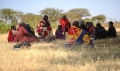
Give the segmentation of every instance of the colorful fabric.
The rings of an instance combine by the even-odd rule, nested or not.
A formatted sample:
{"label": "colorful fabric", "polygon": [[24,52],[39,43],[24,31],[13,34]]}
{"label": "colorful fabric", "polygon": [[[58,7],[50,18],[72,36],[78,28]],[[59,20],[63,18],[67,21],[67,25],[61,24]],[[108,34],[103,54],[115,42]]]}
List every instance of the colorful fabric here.
{"label": "colorful fabric", "polygon": [[49,36],[52,32],[52,27],[50,25],[49,21],[46,21],[46,22],[42,19],[39,24],[37,28],[37,33],[40,33],[44,38]]}
{"label": "colorful fabric", "polygon": [[67,44],[73,45],[78,44],[81,42],[84,42],[88,44],[90,43],[90,36],[86,34],[85,35],[86,31],[81,29],[74,26],[73,26],[69,29],[67,37]]}
{"label": "colorful fabric", "polygon": [[94,35],[94,26],[90,26],[89,29],[89,34],[93,39]]}
{"label": "colorful fabric", "polygon": [[16,37],[14,41],[23,42],[28,41],[32,42],[36,42],[38,40],[36,38],[30,35],[29,34],[28,32],[24,27],[20,26],[17,32],[17,33]]}
{"label": "colorful fabric", "polygon": [[56,39],[65,39],[65,36],[63,35],[63,31],[59,29],[57,29],[55,33],[56,37]]}
{"label": "colorful fabric", "polygon": [[61,18],[60,21],[59,20],[61,27],[62,25],[62,30],[64,31],[66,27],[67,32],[68,31],[71,25],[69,21],[68,20],[68,19]]}
{"label": "colorful fabric", "polygon": [[16,35],[13,31],[15,30],[10,30],[8,36],[8,42],[13,42],[16,36]]}

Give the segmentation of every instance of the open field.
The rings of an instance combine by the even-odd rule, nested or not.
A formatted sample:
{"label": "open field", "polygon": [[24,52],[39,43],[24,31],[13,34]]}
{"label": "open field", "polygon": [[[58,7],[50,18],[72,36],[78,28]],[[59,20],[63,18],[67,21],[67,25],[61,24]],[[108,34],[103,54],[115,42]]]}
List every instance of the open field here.
{"label": "open field", "polygon": [[33,43],[30,49],[25,48],[17,51],[14,51],[12,47],[15,43],[8,43],[6,39],[7,38],[7,34],[0,34],[0,71],[120,71],[120,33],[118,33],[118,37],[113,39],[108,39],[98,40],[94,41],[95,47],[96,48],[91,48],[85,45],[81,45],[77,47],[77,46],[69,48],[64,47],[65,40],[56,40],[49,43],[43,42],[37,43]]}

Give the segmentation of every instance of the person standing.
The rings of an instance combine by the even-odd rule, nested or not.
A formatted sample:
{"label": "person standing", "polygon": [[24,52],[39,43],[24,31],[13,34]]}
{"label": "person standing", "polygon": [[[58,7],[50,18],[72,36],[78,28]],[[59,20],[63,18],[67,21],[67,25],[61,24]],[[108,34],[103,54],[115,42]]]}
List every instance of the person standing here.
{"label": "person standing", "polygon": [[71,25],[67,18],[66,19],[66,15],[63,15],[61,19],[59,20],[60,24],[62,27],[62,29],[65,36],[66,31],[67,33],[69,29],[70,29]]}

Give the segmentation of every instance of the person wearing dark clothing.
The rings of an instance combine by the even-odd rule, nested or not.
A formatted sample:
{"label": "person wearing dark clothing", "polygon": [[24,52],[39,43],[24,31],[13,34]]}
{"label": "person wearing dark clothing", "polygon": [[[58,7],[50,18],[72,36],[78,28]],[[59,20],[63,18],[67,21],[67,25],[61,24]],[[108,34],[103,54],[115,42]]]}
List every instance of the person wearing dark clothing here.
{"label": "person wearing dark clothing", "polygon": [[113,37],[117,37],[116,32],[116,30],[114,26],[113,27],[113,22],[111,22],[113,21],[109,22],[108,35],[108,37],[112,38]]}
{"label": "person wearing dark clothing", "polygon": [[55,33],[56,39],[65,39],[65,35],[63,34],[62,27],[61,25],[58,25],[58,27]]}
{"label": "person wearing dark clothing", "polygon": [[35,35],[35,33],[32,27],[31,28],[29,24],[26,24],[25,27],[27,31],[33,35]]}
{"label": "person wearing dark clothing", "polygon": [[80,28],[86,31],[87,31],[87,28],[84,21],[82,20],[80,20],[79,25],[80,23]]}
{"label": "person wearing dark clothing", "polygon": [[89,22],[86,22],[87,33],[89,30]]}
{"label": "person wearing dark clothing", "polygon": [[100,23],[97,23],[95,29],[94,39],[102,39],[107,37],[107,32],[103,26],[102,27]]}

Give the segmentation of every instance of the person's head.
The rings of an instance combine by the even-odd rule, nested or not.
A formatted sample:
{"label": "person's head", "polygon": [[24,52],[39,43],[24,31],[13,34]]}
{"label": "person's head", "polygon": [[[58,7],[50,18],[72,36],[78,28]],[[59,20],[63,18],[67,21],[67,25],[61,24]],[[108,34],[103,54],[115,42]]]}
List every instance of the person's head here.
{"label": "person's head", "polygon": [[90,26],[93,26],[93,22],[89,22]]}
{"label": "person's head", "polygon": [[16,28],[13,24],[11,27],[12,30],[16,30]]}
{"label": "person's head", "polygon": [[28,24],[25,25],[26,29],[30,29],[30,25]]}
{"label": "person's head", "polygon": [[79,24],[81,25],[85,25],[85,22],[82,20],[80,20]]}
{"label": "person's head", "polygon": [[22,22],[18,25],[24,27],[25,27],[25,24],[26,23]]}
{"label": "person's head", "polygon": [[77,21],[75,21],[71,24],[74,26],[79,27],[79,22]]}
{"label": "person's head", "polygon": [[66,15],[63,15],[62,18],[66,19]]}
{"label": "person's head", "polygon": [[43,19],[46,21],[48,20],[48,16],[46,15],[45,14]]}
{"label": "person's head", "polygon": [[113,27],[113,22],[111,20],[109,23],[110,28],[112,25]]}
{"label": "person's head", "polygon": [[58,29],[60,29],[61,31],[62,27],[61,25],[60,25],[58,25]]}
{"label": "person's head", "polygon": [[102,24],[98,23],[97,22],[96,27],[101,27],[101,25]]}
{"label": "person's head", "polygon": [[90,25],[89,24],[89,22],[86,22],[86,26]]}

